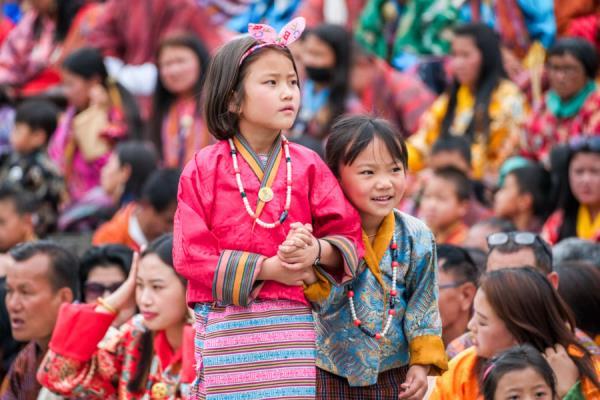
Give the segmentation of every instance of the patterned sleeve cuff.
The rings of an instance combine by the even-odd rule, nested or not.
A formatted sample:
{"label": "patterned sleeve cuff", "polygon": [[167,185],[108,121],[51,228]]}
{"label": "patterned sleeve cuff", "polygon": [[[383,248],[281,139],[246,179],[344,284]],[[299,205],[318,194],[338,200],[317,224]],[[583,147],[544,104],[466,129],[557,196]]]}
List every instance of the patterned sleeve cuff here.
{"label": "patterned sleeve cuff", "polygon": [[322,271],[325,277],[331,281],[334,284],[344,283],[353,279],[358,268],[358,263],[359,261],[356,247],[350,240],[343,236],[336,236],[328,236],[321,238],[329,243],[339,251],[343,260],[343,271],[334,279],[331,275],[324,271]]}
{"label": "patterned sleeve cuff", "polygon": [[431,366],[433,374],[439,374],[448,369],[448,362],[443,342],[441,337],[433,335],[415,337],[409,344],[410,358],[410,364],[427,365]]}
{"label": "patterned sleeve cuff", "polygon": [[304,285],[304,294],[307,299],[312,303],[320,303],[327,299],[331,291],[332,284],[319,269],[315,269],[315,273],[317,278],[316,282],[309,285]]}
{"label": "patterned sleeve cuff", "polygon": [[257,254],[242,251],[232,250],[224,250],[219,258],[213,281],[213,298],[222,304],[227,305],[234,304],[232,305],[246,306],[255,299],[263,284],[256,282],[256,278],[260,272],[265,257]]}

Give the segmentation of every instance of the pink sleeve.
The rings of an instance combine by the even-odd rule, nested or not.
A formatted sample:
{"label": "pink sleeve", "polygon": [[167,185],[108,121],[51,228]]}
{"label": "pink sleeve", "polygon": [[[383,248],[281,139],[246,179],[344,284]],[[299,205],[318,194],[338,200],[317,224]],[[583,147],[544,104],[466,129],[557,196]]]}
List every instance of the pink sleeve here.
{"label": "pink sleeve", "polygon": [[19,85],[23,83],[27,69],[28,55],[23,54],[30,41],[31,31],[35,14],[30,12],[25,15],[19,23],[8,35],[0,48],[0,84],[7,85]]}
{"label": "pink sleeve", "polygon": [[104,9],[93,29],[89,36],[90,43],[101,50],[104,56],[111,56],[120,58],[122,55],[120,51],[124,38],[126,33],[119,30],[117,18],[122,14],[122,9],[121,4],[127,4],[122,0],[111,0],[104,4]]}
{"label": "pink sleeve", "polygon": [[[207,223],[209,217],[207,204],[203,204],[202,199],[215,199],[207,185],[203,185],[200,176],[200,169],[195,160],[188,164],[181,176],[178,197],[178,207],[175,215],[174,226],[173,259],[176,270],[190,282],[190,286],[201,291],[206,297],[211,293],[210,299],[218,301],[224,304],[246,305],[257,296],[262,286],[261,282],[256,281],[265,257],[258,254],[236,250],[222,249],[217,238],[209,229]],[[188,302],[193,302],[189,295],[195,295],[188,290]]]}

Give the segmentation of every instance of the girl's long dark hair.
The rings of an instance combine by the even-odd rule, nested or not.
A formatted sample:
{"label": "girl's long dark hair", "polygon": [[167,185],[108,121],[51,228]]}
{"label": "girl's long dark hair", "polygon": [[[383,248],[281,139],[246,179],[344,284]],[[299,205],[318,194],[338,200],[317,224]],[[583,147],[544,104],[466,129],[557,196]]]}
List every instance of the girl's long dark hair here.
{"label": "girl's long dark hair", "polygon": [[[456,36],[472,38],[481,54],[481,66],[475,94],[475,106],[472,119],[467,128],[465,135],[470,141],[474,140],[476,134],[484,134],[484,139],[488,137],[490,124],[489,107],[493,93],[501,81],[507,77],[503,64],[500,48],[500,39],[497,33],[491,28],[484,24],[478,23],[460,25],[453,31]],[[456,79],[451,84],[447,92],[449,100],[446,112],[441,125],[441,137],[452,135],[451,128],[454,120],[457,103],[457,96],[460,84]]]}
{"label": "girl's long dark hair", "polygon": [[[143,332],[140,339],[139,350],[140,358],[135,370],[132,379],[127,383],[127,388],[130,392],[137,393],[141,392],[145,386],[148,378],[153,357],[155,353],[153,347],[154,332],[148,329]],[[173,268],[172,247],[173,249],[173,235],[170,233],[161,236],[151,242],[141,255],[141,258],[151,254],[156,254],[166,266]],[[177,275],[184,286],[187,284],[186,280],[178,274]]]}
{"label": "girl's long dark hair", "polygon": [[488,273],[483,276],[480,283],[480,287],[494,311],[504,323],[517,342],[530,344],[540,352],[544,352],[548,348],[560,344],[566,349],[570,347],[576,348],[583,357],[572,357],[582,377],[588,378],[596,387],[600,388],[593,363],[592,357],[588,350],[580,344],[575,335],[575,320],[568,306],[561,298],[545,276],[539,270],[529,267],[496,270]]}
{"label": "girl's long dark hair", "polygon": [[[183,34],[165,38],[159,45],[156,54],[157,61],[161,54],[166,48],[175,47],[184,47],[192,51],[195,55],[199,64],[199,75],[198,79],[194,85],[193,91],[197,95],[196,110],[197,115],[201,115],[201,93],[210,59],[209,52],[198,38],[189,34]],[[153,142],[162,157],[162,134],[163,121],[168,112],[171,105],[176,99],[177,96],[169,92],[164,86],[158,75],[153,100],[153,107],[151,119],[149,120],[148,133],[149,139]]]}
{"label": "girl's long dark hair", "polygon": [[329,108],[329,121],[318,134],[320,136],[326,136],[335,120],[340,116],[345,113],[348,96],[350,92],[349,88],[352,47],[352,38],[349,32],[341,26],[330,24],[322,24],[306,32],[305,36],[314,35],[329,46],[333,50],[335,57],[335,61],[332,80],[329,84],[330,91],[328,104]]}
{"label": "girl's long dark hair", "polygon": [[[86,0],[54,0],[56,8],[56,25],[54,37],[57,42],[62,42],[66,37],[74,19],[81,8],[86,4]],[[36,40],[40,38],[42,27],[42,20],[38,17],[34,23],[33,28],[33,35]]]}
{"label": "girl's long dark hair", "polygon": [[66,70],[87,80],[96,77],[105,88],[109,91],[109,84],[115,85],[119,93],[121,100],[128,127],[128,136],[131,138],[139,138],[142,130],[142,122],[135,98],[127,89],[117,82],[109,83],[109,77],[103,59],[102,55],[98,49],[88,47],[84,47],[73,52],[66,57],[63,62],[62,67]]}

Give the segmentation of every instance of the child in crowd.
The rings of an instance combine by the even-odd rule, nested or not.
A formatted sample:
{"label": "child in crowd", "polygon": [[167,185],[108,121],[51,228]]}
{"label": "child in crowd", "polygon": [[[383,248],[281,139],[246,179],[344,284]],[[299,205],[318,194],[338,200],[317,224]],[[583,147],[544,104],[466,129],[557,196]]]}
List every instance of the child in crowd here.
{"label": "child in crowd", "polygon": [[541,229],[544,222],[549,213],[549,199],[551,188],[551,181],[549,173],[540,164],[533,164],[527,166],[515,169],[509,172],[504,179],[502,187],[496,193],[494,199],[494,212],[496,217],[508,219],[516,226],[517,230],[524,231],[534,232],[538,233]]}
{"label": "child in crowd", "polygon": [[461,171],[453,167],[446,167],[435,171],[425,187],[419,212],[421,216],[434,233],[437,243],[443,243],[461,245],[466,237],[469,228],[464,221],[470,203],[472,190],[471,183],[468,177]]}
{"label": "child in crowd", "polygon": [[0,184],[0,254],[6,253],[14,246],[22,242],[31,241],[37,239],[34,222],[37,211],[37,203],[32,194],[21,189],[11,184]]}
{"label": "child in crowd", "polygon": [[[127,400],[147,398],[158,399],[189,399],[190,385],[194,378],[193,351],[194,332],[190,322],[191,318],[185,299],[185,280],[174,271],[172,255],[172,234],[166,234],[151,242],[141,256],[135,255],[128,278],[115,292],[104,298],[99,299],[97,305],[87,304],[69,304],[62,307],[49,345],[50,349],[38,371],[38,381],[55,393],[65,396],[90,399],[105,398],[116,398]],[[110,328],[120,311],[133,306],[139,307],[140,313],[133,316],[118,331]]]}
{"label": "child in crowd", "polygon": [[556,384],[553,370],[540,352],[529,344],[523,344],[512,348],[495,357],[484,367],[482,392],[485,400],[526,399],[552,400],[556,398]]}
{"label": "child in crowd", "polygon": [[36,228],[39,235],[43,236],[48,233],[54,231],[58,216],[58,210],[65,193],[64,181],[60,172],[48,156],[46,146],[57,125],[58,109],[55,105],[47,101],[39,100],[30,100],[23,103],[18,107],[15,118],[15,125],[10,136],[12,152],[0,156],[0,182],[12,182],[27,191],[32,193],[38,205]]}
{"label": "child in crowd", "polygon": [[[209,131],[220,141],[199,151],[182,172],[174,230],[174,257],[176,269],[189,280],[187,299],[196,312],[197,391],[202,399],[289,398],[310,399],[315,397],[315,336],[312,313],[301,285],[315,281],[314,267],[323,276],[337,282],[346,281],[354,274],[361,251],[360,223],[357,213],[345,199],[335,178],[317,154],[301,146],[290,143],[280,132],[292,126],[298,112],[300,95],[296,67],[287,45],[296,40],[304,30],[304,19],[298,18],[286,25],[279,34],[266,25],[250,25],[250,35],[230,41],[218,51],[209,67],[205,88],[205,115]],[[295,235],[296,229],[308,230],[302,224],[312,224],[315,240],[302,232]],[[298,256],[294,246],[305,247],[306,253]],[[296,236],[280,248],[290,232]]]}
{"label": "child in crowd", "polygon": [[422,399],[427,390],[427,374],[446,370],[447,363],[441,335],[441,325],[438,307],[435,243],[431,231],[419,220],[394,209],[401,199],[405,188],[407,161],[407,150],[399,132],[386,121],[365,116],[350,116],[338,121],[333,127],[326,148],[327,163],[339,181],[347,197],[360,213],[362,225],[362,238],[365,249],[365,256],[354,281],[347,285],[329,287],[329,294],[323,302],[315,295],[317,287],[322,289],[324,285],[310,285],[305,292],[316,306],[317,316],[318,377],[317,382],[317,397],[324,399]]}
{"label": "child in crowd", "polygon": [[149,176],[142,189],[140,200],[126,204],[120,209],[111,220],[100,226],[94,234],[92,241],[93,245],[112,244],[122,244],[130,247],[135,251],[139,251],[142,247],[161,235],[172,231],[174,214],[177,206],[177,188],[180,175],[180,171],[175,169],[160,169],[155,171]]}

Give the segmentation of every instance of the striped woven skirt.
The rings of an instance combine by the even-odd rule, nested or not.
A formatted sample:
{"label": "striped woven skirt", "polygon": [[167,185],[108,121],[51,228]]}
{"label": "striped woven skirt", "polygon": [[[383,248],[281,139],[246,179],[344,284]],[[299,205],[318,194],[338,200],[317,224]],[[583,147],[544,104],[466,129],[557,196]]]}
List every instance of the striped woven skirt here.
{"label": "striped woven skirt", "polygon": [[195,348],[197,375],[192,398],[214,400],[297,399],[314,399],[316,391],[315,342],[315,334],[312,313],[309,307],[300,303],[283,300],[254,302],[247,307],[233,306],[221,306],[204,303],[196,305],[195,310],[196,321],[195,326],[196,331]]}
{"label": "striped woven skirt", "polygon": [[401,384],[405,382],[409,366],[405,366],[380,373],[376,384],[369,386],[360,387],[354,386],[349,386],[347,379],[328,372],[319,368],[317,374],[317,398],[326,400],[331,399],[358,400],[397,400],[401,392]]}

